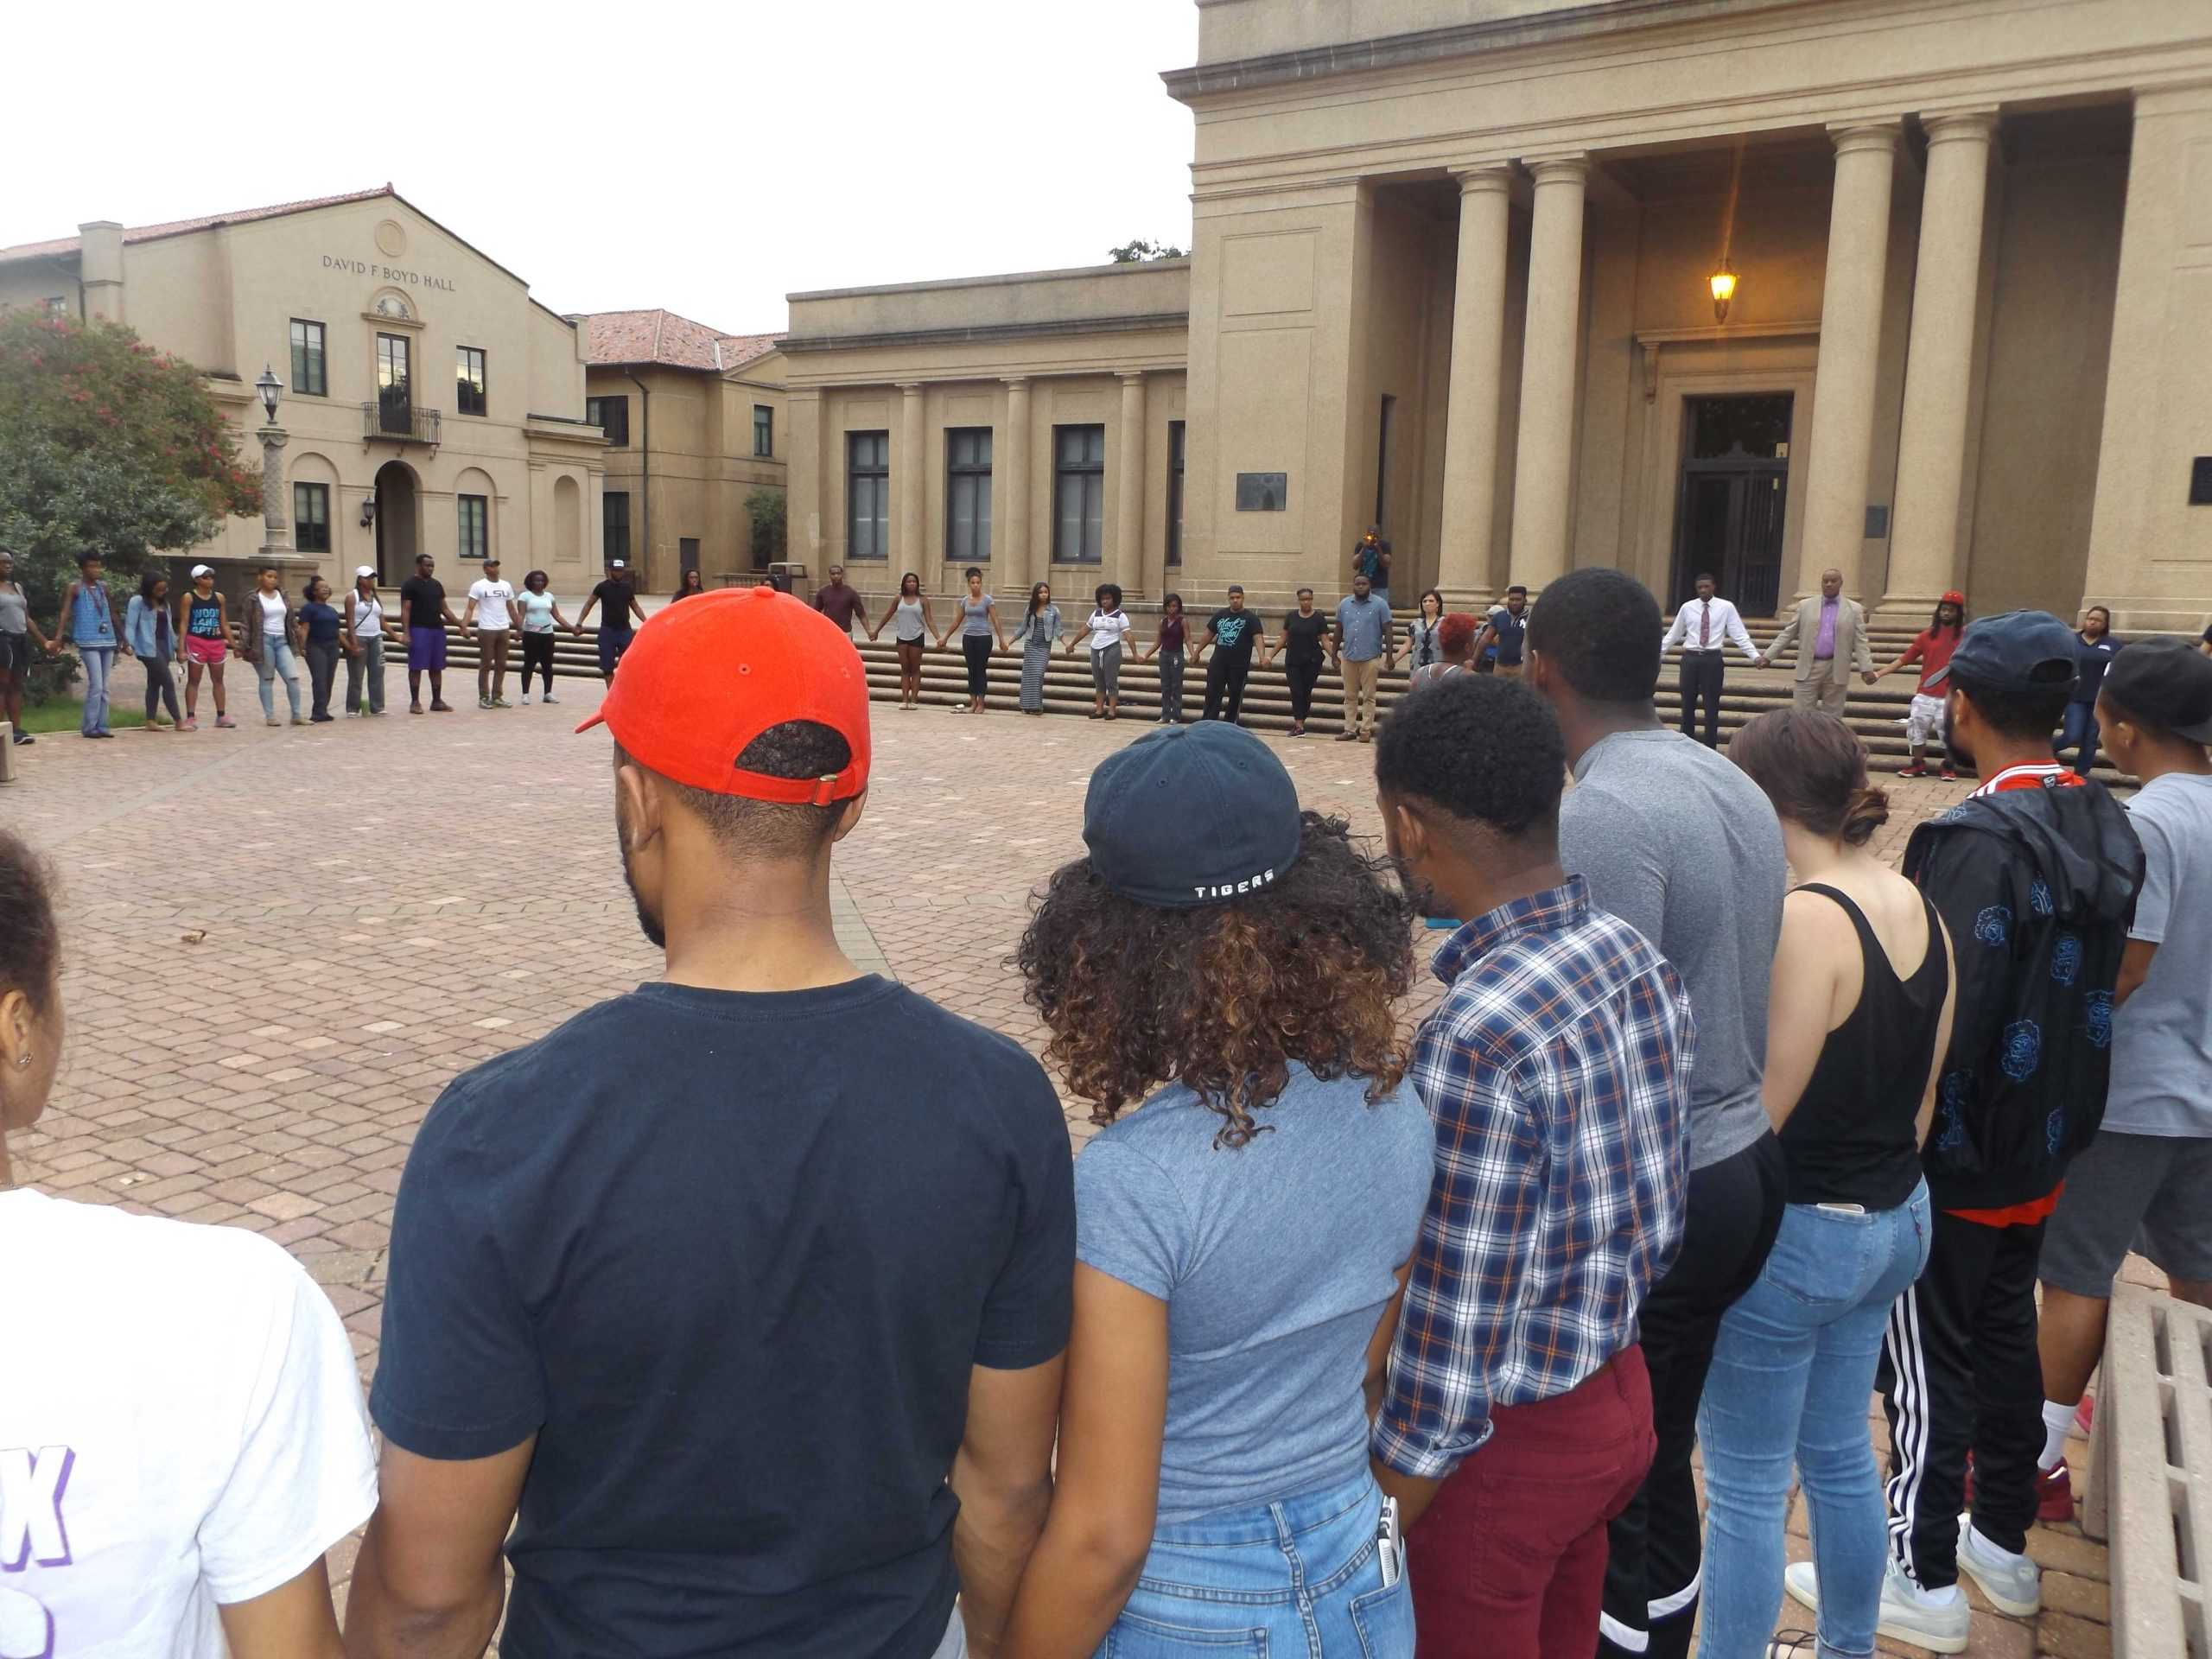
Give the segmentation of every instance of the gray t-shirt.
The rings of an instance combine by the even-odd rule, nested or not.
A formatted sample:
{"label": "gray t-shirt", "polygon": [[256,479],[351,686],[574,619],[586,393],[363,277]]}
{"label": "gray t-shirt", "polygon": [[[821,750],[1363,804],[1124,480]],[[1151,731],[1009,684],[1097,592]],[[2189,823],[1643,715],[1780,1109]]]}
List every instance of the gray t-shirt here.
{"label": "gray t-shirt", "polygon": [[19,585],[10,582],[0,585],[0,632],[28,634],[28,608],[25,596]]}
{"label": "gray t-shirt", "polygon": [[1697,1036],[1696,1062],[1691,1080],[1690,1168],[1705,1168],[1753,1143],[1770,1126],[1761,1100],[1770,982],[1789,874],[1779,823],[1765,795],[1745,773],[1714,751],[1675,732],[1656,728],[1612,734],[1582,755],[1560,811],[1560,844],[1565,868],[1586,878],[1594,904],[1633,925],[1676,968],[1690,995]]}
{"label": "gray t-shirt", "polygon": [[961,601],[963,620],[962,632],[963,638],[991,635],[993,631],[991,619],[995,606],[995,598],[988,594],[980,599],[971,600],[963,596]]}
{"label": "gray t-shirt", "polygon": [[2127,803],[2130,820],[2144,848],[2146,868],[2129,938],[2157,943],[2158,949],[2143,983],[2112,1015],[2112,1062],[2104,1129],[2164,1137],[2212,1137],[2212,777],[2170,773],[2152,780]]}
{"label": "gray t-shirt", "polygon": [[1368,661],[1382,656],[1392,626],[1392,614],[1387,601],[1370,594],[1364,602],[1351,595],[1340,600],[1336,614],[1342,658],[1354,661]]}
{"label": "gray t-shirt", "polygon": [[1367,1350],[1395,1288],[1394,1274],[1412,1255],[1433,1176],[1432,1124],[1409,1083],[1370,1107],[1362,1077],[1323,1082],[1296,1065],[1283,1095],[1254,1116],[1269,1128],[1241,1149],[1213,1148],[1224,1120],[1181,1085],[1171,1085],[1102,1132],[1076,1160],[1078,1260],[1169,1305],[1169,1379],[1157,1516],[1161,1523],[1258,1504],[1355,1478],[1367,1467],[1369,1427],[1363,1396]]}

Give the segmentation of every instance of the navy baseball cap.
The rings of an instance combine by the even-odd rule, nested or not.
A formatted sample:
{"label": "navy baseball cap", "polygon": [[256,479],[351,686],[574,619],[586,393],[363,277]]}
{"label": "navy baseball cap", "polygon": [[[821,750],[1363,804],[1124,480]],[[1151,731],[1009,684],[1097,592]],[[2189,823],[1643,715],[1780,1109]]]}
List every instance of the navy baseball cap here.
{"label": "navy baseball cap", "polygon": [[1147,735],[1116,753],[1093,771],[1086,796],[1084,833],[1092,868],[1109,889],[1139,904],[1169,908],[1192,907],[1235,899],[1271,887],[1293,866],[1301,849],[1302,828],[1296,787],[1280,760],[1258,737],[1224,721],[1205,721]]}
{"label": "navy baseball cap", "polygon": [[1929,687],[1946,686],[1954,680],[1993,694],[2047,692],[2075,683],[2078,671],[2075,632],[2058,617],[2048,612],[2020,610],[1984,618],[1969,624],[1947,665],[1927,679]]}
{"label": "navy baseball cap", "polygon": [[2103,683],[2103,691],[2120,709],[2186,741],[2212,745],[2212,659],[2187,640],[2156,637],[2137,642],[2115,653]]}

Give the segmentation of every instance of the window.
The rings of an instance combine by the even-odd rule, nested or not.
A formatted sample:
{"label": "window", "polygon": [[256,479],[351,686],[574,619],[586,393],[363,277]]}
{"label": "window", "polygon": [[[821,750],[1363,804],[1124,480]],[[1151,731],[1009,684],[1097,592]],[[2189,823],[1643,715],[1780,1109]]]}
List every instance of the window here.
{"label": "window", "polygon": [[[885,559],[888,557],[887,530],[889,499],[888,435],[885,430],[847,434],[848,510],[848,557],[851,559]],[[917,555],[909,550],[910,559]]]}
{"label": "window", "polygon": [[53,316],[67,317],[72,312],[70,302],[66,296],[53,296],[47,298],[44,302],[48,314]]}
{"label": "window", "polygon": [[603,559],[608,563],[617,559],[628,560],[630,547],[630,498],[627,492],[609,492],[603,493]]}
{"label": "window", "polygon": [[1104,429],[1103,424],[1054,427],[1055,474],[1053,561],[1064,563],[1100,563],[1103,556],[1103,501]]}
{"label": "window", "polygon": [[458,556],[464,560],[482,561],[488,555],[488,498],[481,495],[459,494],[456,498],[458,514]]}
{"label": "window", "polygon": [[626,447],[629,442],[626,396],[588,397],[586,421],[604,429],[608,445],[617,448]]}
{"label": "window", "polygon": [[1166,565],[1177,568],[1182,564],[1185,442],[1185,423],[1180,420],[1168,423],[1168,463],[1166,543]]}
{"label": "window", "polygon": [[458,348],[456,366],[457,382],[456,411],[460,414],[481,416],[486,415],[486,353],[480,348],[462,346]]}
{"label": "window", "polygon": [[293,318],[289,323],[292,389],[296,395],[327,396],[324,323]]}
{"label": "window", "polygon": [[945,434],[948,477],[945,558],[969,563],[990,558],[992,499],[992,430],[988,428],[948,429]]}
{"label": "window", "polygon": [[378,393],[380,430],[406,435],[412,432],[410,343],[405,337],[380,334],[377,336],[378,362]]}
{"label": "window", "polygon": [[302,552],[326,553],[330,550],[329,508],[329,486],[324,484],[301,482],[293,486],[293,512],[296,549]]}
{"label": "window", "polygon": [[773,458],[773,411],[772,406],[754,405],[753,412],[753,454],[756,458]]}

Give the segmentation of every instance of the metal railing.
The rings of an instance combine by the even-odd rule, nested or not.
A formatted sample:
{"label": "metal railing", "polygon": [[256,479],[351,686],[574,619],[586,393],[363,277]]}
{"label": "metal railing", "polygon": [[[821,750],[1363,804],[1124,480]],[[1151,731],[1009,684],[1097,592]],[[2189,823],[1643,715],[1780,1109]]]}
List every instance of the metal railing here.
{"label": "metal railing", "polygon": [[401,400],[378,398],[362,404],[365,438],[435,445],[439,441],[440,411]]}

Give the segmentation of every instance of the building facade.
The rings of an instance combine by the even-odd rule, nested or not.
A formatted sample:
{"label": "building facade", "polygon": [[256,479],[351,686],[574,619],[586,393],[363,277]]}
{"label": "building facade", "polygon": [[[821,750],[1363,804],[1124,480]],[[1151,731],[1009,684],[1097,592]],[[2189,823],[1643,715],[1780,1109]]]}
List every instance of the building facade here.
{"label": "building facade", "polygon": [[646,590],[674,591],[684,570],[699,569],[708,587],[766,565],[766,548],[756,548],[749,500],[760,490],[781,498],[785,488],[789,442],[779,335],[730,335],[666,310],[594,313],[577,319],[587,340],[587,419],[607,433],[607,476],[601,521],[601,554],[632,560]]}
{"label": "building facade", "polygon": [[[791,297],[793,544],[942,574],[957,429],[1014,435],[1020,497],[988,568],[997,588],[1060,566],[1060,430],[1103,429],[1103,499],[1122,515],[1100,561],[1133,591],[1156,597],[1172,539],[1185,588],[1210,595],[1234,580],[1268,597],[1345,582],[1349,545],[1373,521],[1395,543],[1397,598],[1433,584],[1465,601],[1591,563],[1628,569],[1671,601],[1708,568],[1751,613],[1770,612],[1831,566],[1887,618],[1924,617],[1944,588],[1965,587],[1976,610],[2108,603],[2121,628],[2201,628],[2212,597],[2212,8],[2197,0],[1200,0],[1200,61],[1164,79],[1197,118],[1189,264]],[[1168,405],[1178,425],[1172,487],[1155,429]],[[1067,388],[1083,418],[1046,412]]]}
{"label": "building facade", "polygon": [[[605,440],[585,419],[585,339],[576,324],[531,300],[526,283],[386,188],[359,194],[137,229],[94,220],[73,238],[0,250],[0,307],[30,306],[128,324],[150,344],[196,365],[240,432],[248,461],[260,460],[264,416],[252,385],[267,365],[286,384],[276,420],[283,435],[274,496],[294,563],[313,563],[340,588],[364,564],[393,584],[410,572],[417,550],[433,554],[449,577],[494,554],[515,577],[539,564],[562,591],[575,591],[598,566]],[[261,519],[230,518],[216,538],[183,556],[242,567],[259,559],[268,535]]]}

